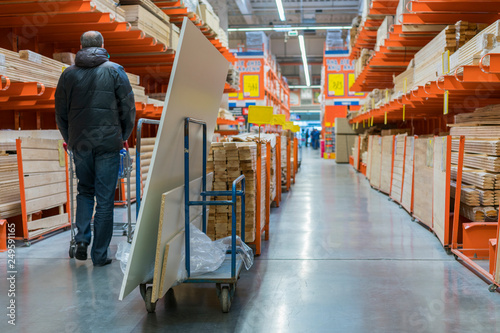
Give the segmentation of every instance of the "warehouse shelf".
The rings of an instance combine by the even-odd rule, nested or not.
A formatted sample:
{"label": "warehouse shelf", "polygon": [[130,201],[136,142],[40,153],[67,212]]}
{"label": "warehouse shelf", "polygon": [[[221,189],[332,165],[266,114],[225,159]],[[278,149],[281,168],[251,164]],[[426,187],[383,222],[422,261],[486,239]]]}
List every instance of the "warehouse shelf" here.
{"label": "warehouse shelf", "polygon": [[[475,5],[481,11],[470,13],[470,3],[462,2],[457,5],[453,2],[442,0],[435,1],[411,1],[407,6],[412,12],[403,14],[396,18],[398,24],[392,25],[392,30],[379,50],[374,53],[355,81],[351,88],[352,91],[370,91],[377,88],[391,88],[393,84],[392,78],[405,70],[415,54],[419,50],[440,33],[444,25],[454,24],[459,21],[464,21],[490,24],[499,18],[498,13],[498,3],[492,4],[492,1],[478,1]],[[361,47],[354,47],[350,55],[351,59],[358,58]],[[375,46],[376,34],[372,38],[372,43],[367,44],[364,48],[371,49]],[[432,8],[436,8],[437,10],[428,11]]]}
{"label": "warehouse shelf", "polygon": [[[380,107],[357,116],[350,120],[350,123],[359,123],[373,119],[374,124],[384,122],[387,116],[387,122],[402,121],[403,119],[421,119],[424,117],[442,118],[444,111],[443,106],[445,93],[449,96],[448,105],[459,106],[454,108],[454,113],[472,111],[476,108],[492,104],[500,104],[500,98],[491,92],[500,89],[500,73],[488,72],[489,68],[496,70],[500,70],[500,54],[492,54],[490,57],[490,66],[471,65],[459,67],[456,72],[451,75],[446,75],[441,77],[436,81],[429,82],[424,86],[418,86],[406,94]],[[464,102],[471,96],[477,96],[476,103],[470,105]],[[464,72],[459,73],[459,69]]]}

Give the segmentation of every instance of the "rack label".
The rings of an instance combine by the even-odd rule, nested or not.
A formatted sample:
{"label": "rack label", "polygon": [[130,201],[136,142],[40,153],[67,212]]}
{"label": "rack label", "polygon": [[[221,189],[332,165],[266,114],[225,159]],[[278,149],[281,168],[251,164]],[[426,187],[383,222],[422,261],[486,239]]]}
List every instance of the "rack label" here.
{"label": "rack label", "polygon": [[447,115],[449,110],[449,92],[447,89],[444,94],[444,109],[443,111],[444,115]]}
{"label": "rack label", "polygon": [[386,126],[387,122],[387,112],[385,112],[384,115],[384,123]]}
{"label": "rack label", "polygon": [[403,112],[402,119],[404,123],[405,119],[405,110],[406,112],[405,108],[406,110],[406,105],[403,105]]}

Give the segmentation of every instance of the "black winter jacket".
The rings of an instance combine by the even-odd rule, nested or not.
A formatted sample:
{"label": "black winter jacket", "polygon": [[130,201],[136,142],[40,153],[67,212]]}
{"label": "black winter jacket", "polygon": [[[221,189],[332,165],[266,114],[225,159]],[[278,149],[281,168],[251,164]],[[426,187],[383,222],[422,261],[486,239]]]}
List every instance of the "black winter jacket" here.
{"label": "black winter jacket", "polygon": [[115,63],[108,61],[108,53],[104,48],[83,48],[76,54],[75,65],[65,70],[59,80],[55,95],[56,122],[65,142],[71,150],[93,150],[99,152],[116,151],[121,149],[133,130],[136,112],[133,92],[129,81],[123,67]]}

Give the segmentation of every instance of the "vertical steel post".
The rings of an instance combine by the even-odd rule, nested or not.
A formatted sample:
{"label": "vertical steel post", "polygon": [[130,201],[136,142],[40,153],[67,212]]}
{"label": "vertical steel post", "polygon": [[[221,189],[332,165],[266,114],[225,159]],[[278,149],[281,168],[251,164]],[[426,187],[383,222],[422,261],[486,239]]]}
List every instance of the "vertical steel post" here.
{"label": "vertical steel post", "polygon": [[185,181],[185,219],[185,261],[187,273],[187,277],[190,278],[190,234],[189,230],[190,222],[189,210],[190,212],[189,199],[189,122],[190,118],[186,118],[184,125],[184,169]]}

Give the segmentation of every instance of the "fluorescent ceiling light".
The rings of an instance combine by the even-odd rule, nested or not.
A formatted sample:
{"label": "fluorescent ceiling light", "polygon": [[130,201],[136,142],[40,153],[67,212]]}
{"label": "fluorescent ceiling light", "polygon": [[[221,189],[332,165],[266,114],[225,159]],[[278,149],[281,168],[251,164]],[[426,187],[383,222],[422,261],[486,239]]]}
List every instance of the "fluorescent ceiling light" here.
{"label": "fluorescent ceiling light", "polygon": [[303,62],[304,72],[306,80],[306,84],[309,88],[310,86],[310,78],[308,64],[306,53],[304,40],[304,36],[303,35],[299,35],[298,38],[299,38],[299,42],[302,59]]}
{"label": "fluorescent ceiling light", "polygon": [[294,26],[296,27],[288,26],[275,26],[271,27],[268,26],[264,27],[260,27],[238,28],[229,28],[228,31],[231,32],[235,32],[258,31],[280,31],[301,30],[347,30],[351,29],[351,26]]}
{"label": "fluorescent ceiling light", "polygon": [[286,20],[283,6],[282,1],[283,0],[276,0],[276,3],[279,15],[281,21],[285,21]]}

